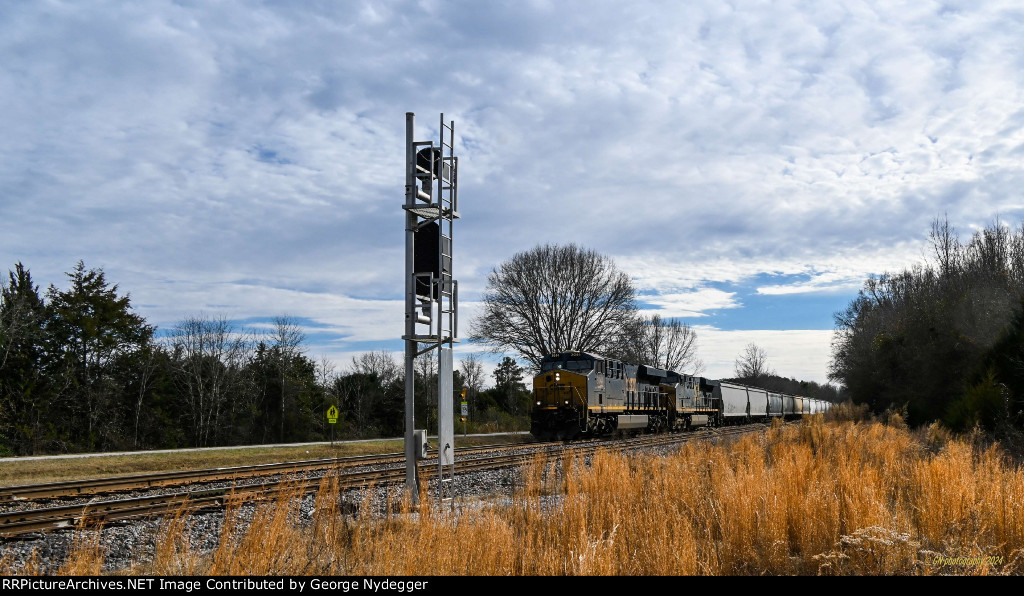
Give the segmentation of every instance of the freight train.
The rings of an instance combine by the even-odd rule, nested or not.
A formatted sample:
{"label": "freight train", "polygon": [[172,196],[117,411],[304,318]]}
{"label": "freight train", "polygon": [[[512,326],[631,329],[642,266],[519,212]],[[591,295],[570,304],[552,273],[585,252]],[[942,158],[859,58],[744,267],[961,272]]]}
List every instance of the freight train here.
{"label": "freight train", "polygon": [[531,416],[531,433],[539,440],[563,440],[625,432],[651,432],[678,431],[705,426],[716,426],[782,418],[789,419],[825,412],[832,404],[820,399],[776,393],[760,388],[688,375],[647,365],[634,365],[584,352],[573,351],[549,355],[542,360],[539,373],[534,377],[533,404]]}

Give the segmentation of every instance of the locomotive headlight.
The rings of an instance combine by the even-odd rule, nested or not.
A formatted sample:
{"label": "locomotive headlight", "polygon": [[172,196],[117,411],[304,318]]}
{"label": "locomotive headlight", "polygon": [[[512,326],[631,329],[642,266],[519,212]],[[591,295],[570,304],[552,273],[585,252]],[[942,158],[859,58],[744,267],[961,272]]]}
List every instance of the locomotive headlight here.
{"label": "locomotive headlight", "polygon": [[560,380],[560,374],[556,372],[555,377],[556,382]]}
{"label": "locomotive headlight", "polygon": [[564,403],[566,405],[570,404],[569,403],[569,400],[565,400]]}
{"label": "locomotive headlight", "polygon": [[541,404],[541,401],[537,401],[536,404],[538,406],[542,405]]}

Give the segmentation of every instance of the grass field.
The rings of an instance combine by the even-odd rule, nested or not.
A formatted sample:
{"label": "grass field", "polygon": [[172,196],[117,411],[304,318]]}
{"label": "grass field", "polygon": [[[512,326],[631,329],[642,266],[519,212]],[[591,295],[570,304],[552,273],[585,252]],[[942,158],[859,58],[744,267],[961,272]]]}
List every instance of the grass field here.
{"label": "grass field", "polygon": [[[780,425],[730,443],[689,442],[667,457],[597,453],[588,467],[571,457],[554,462],[538,459],[524,471],[521,484],[510,502],[464,505],[456,514],[426,502],[414,515],[407,504],[396,504],[399,513],[384,518],[341,515],[336,491],[329,485],[320,490],[312,522],[300,523],[293,499],[268,504],[248,527],[226,522],[214,552],[196,552],[187,540],[188,518],[170,520],[156,549],[156,558],[123,571],[130,574],[353,575],[537,575],[925,574],[1019,574],[1024,568],[1024,473],[997,448],[954,438],[935,427],[911,433],[897,424],[829,422],[818,416],[796,425]],[[84,540],[60,572],[93,575],[101,569],[103,554],[94,541]]]}

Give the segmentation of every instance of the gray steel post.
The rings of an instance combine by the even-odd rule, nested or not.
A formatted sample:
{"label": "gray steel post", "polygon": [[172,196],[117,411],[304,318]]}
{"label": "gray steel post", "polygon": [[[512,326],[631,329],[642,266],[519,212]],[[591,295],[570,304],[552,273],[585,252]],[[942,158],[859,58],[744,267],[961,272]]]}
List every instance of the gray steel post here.
{"label": "gray steel post", "polygon": [[[414,417],[415,395],[414,362],[417,350],[417,342],[413,339],[416,331],[415,307],[414,260],[415,227],[417,222],[417,217],[411,210],[406,210],[406,232],[405,237],[406,253],[405,276],[405,431],[406,487],[413,505],[419,503],[419,487],[416,464],[417,459],[414,438],[415,416]],[[414,113],[406,112],[406,207],[415,206],[416,196],[414,133]]]}
{"label": "gray steel post", "polygon": [[439,350],[438,364],[438,453],[439,479],[444,479],[446,472],[451,472],[445,468],[451,468],[455,464],[454,453],[453,362],[453,352],[451,344],[446,345],[442,344]]}

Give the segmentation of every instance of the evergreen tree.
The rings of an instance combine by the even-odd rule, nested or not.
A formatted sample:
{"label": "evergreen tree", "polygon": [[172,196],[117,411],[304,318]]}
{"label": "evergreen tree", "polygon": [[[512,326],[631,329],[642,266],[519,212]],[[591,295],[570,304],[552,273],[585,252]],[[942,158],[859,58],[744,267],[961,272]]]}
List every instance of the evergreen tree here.
{"label": "evergreen tree", "polygon": [[496,383],[496,389],[502,396],[506,410],[513,415],[518,415],[525,391],[522,381],[525,371],[513,358],[506,356],[493,371]]}
{"label": "evergreen tree", "polygon": [[65,426],[64,432],[73,442],[86,449],[102,447],[111,440],[120,439],[118,425],[125,414],[118,406],[123,393],[116,383],[117,366],[130,366],[130,356],[139,353],[152,339],[154,328],[132,311],[129,295],[118,296],[118,286],[109,284],[102,269],[87,270],[80,260],[74,270],[67,274],[71,284],[68,290],[59,290],[51,285],[47,292],[48,304],[47,338],[54,368],[49,374],[60,384],[59,393],[66,415],[60,417]]}
{"label": "evergreen tree", "polygon": [[9,274],[9,282],[0,286],[0,454],[23,454],[36,452],[49,422],[45,406],[49,403],[44,373],[46,308],[37,285],[33,283],[30,272],[19,262]]}

